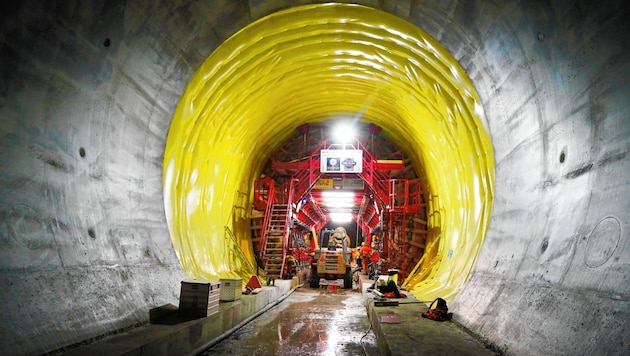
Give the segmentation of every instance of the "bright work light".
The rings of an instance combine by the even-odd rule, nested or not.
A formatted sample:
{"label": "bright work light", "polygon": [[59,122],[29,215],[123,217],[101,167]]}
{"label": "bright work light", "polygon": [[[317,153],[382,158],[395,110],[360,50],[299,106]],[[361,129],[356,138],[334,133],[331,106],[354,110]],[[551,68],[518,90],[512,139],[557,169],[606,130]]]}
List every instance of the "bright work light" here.
{"label": "bright work light", "polygon": [[335,142],[342,143],[348,143],[352,142],[355,138],[356,134],[354,126],[346,122],[342,122],[337,124],[333,129],[333,134],[332,136]]}
{"label": "bright work light", "polygon": [[331,221],[339,223],[343,223],[352,221],[352,214],[350,213],[331,213],[330,216]]}

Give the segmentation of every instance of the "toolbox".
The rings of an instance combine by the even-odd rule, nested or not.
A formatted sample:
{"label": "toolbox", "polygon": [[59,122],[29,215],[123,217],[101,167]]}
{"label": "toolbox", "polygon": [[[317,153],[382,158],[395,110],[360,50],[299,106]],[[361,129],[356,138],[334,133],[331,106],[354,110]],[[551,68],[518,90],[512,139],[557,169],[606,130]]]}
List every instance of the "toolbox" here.
{"label": "toolbox", "polygon": [[220,301],[233,301],[241,299],[243,285],[242,282],[242,278],[224,278],[220,279],[221,286],[222,286],[220,294]]}
{"label": "toolbox", "polygon": [[181,291],[179,305],[179,314],[183,316],[188,316],[203,317],[211,315],[218,312],[221,286],[221,282],[217,281],[203,281],[196,280],[192,281],[181,281]]}

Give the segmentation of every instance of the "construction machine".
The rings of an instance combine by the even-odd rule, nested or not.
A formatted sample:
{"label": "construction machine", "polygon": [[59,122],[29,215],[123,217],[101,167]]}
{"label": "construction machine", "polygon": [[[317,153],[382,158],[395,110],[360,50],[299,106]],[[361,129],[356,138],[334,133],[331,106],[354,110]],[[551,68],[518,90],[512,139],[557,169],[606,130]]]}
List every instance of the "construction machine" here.
{"label": "construction machine", "polygon": [[343,279],[343,285],[345,289],[351,289],[353,283],[352,272],[350,264],[352,252],[350,245],[350,239],[344,227],[338,227],[335,229],[323,229],[319,235],[319,247],[315,249],[311,265],[310,288],[318,288],[320,284],[320,279],[333,280]]}

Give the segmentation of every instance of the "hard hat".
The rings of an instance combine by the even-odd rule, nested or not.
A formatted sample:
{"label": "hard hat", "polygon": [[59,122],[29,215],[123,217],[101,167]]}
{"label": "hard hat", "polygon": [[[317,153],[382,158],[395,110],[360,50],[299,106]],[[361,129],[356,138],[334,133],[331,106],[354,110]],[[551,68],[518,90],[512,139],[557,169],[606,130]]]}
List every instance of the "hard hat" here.
{"label": "hard hat", "polygon": [[362,241],[361,246],[365,246],[366,244],[367,243],[363,242]]}

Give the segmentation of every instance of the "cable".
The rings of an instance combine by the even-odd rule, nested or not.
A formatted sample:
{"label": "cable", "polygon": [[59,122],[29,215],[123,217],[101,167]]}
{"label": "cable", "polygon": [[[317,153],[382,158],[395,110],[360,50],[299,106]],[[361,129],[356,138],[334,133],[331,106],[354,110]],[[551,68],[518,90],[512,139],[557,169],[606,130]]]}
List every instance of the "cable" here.
{"label": "cable", "polygon": [[370,322],[370,326],[369,328],[363,336],[361,337],[360,342],[364,352],[366,356],[368,356],[367,349],[366,351],[365,344],[364,345],[363,340],[368,334],[372,329],[372,325]]}
{"label": "cable", "polygon": [[[407,302],[401,303],[403,302],[399,303],[402,305],[403,304],[419,304],[419,303],[423,304],[427,304],[429,302],[421,301],[409,301],[411,302]],[[397,298],[391,298],[394,299],[399,299]],[[402,299],[404,299],[403,297]]]}

